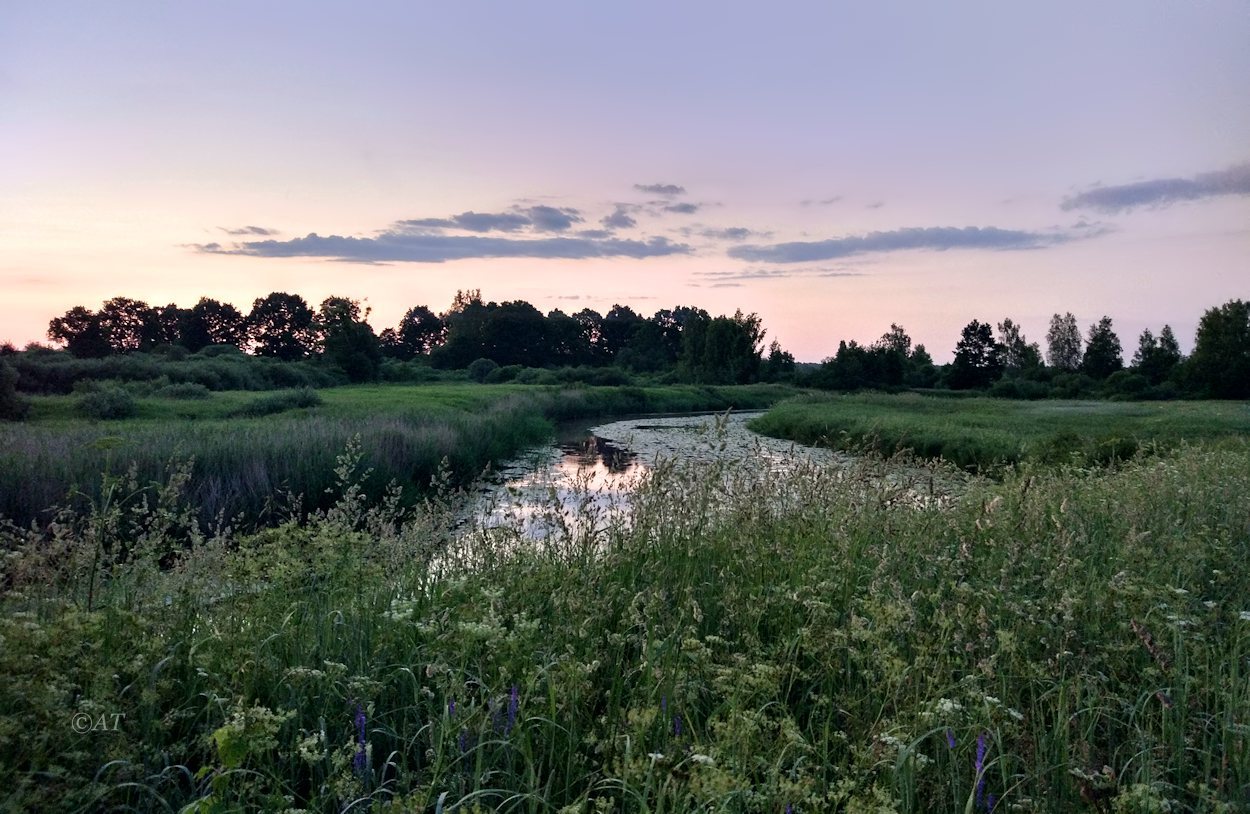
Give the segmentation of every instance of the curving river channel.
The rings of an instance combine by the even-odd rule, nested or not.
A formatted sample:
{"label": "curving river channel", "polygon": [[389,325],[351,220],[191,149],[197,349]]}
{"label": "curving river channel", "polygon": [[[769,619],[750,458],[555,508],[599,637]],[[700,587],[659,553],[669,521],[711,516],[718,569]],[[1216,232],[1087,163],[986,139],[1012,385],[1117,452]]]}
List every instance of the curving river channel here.
{"label": "curving river channel", "polygon": [[759,435],[746,428],[747,423],[762,412],[643,415],[592,425],[585,423],[563,426],[554,444],[536,447],[497,468],[493,474],[479,483],[463,519],[481,528],[507,527],[531,539],[542,539],[586,516],[611,517],[627,510],[630,492],[647,471],[663,460],[678,460],[689,463],[739,461],[783,471],[801,461],[833,462],[843,459],[838,453]]}

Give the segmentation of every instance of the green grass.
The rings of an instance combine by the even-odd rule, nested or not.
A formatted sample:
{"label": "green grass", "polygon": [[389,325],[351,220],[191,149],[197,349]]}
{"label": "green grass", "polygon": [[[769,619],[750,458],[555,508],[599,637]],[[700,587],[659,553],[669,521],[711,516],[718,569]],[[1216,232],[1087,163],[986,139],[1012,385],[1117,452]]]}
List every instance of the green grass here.
{"label": "green grass", "polygon": [[1082,796],[1100,795],[1106,811],[1239,811],[1250,797],[1250,526],[1250,443],[1234,440],[1216,448],[1190,446],[1111,469],[1045,469],[972,484],[942,500],[916,499],[944,474],[867,458],[851,469],[805,467],[772,475],[750,465],[662,466],[636,497],[631,518],[587,540],[576,523],[565,537],[520,546],[510,530],[452,529],[449,508],[436,499],[400,517],[393,506],[367,510],[355,485],[358,459],[342,459],[330,511],[253,534],[202,536],[172,487],[139,493],[136,483],[114,482],[95,507],[42,532],[0,531],[0,800],[4,810],[251,811],[783,812],[977,812],[975,764],[978,737],[986,743],[984,790],[1001,801],[998,811],[1085,811]]}
{"label": "green grass", "polygon": [[917,395],[810,395],[783,402],[750,424],[752,429],[770,436],[843,449],[859,449],[867,445],[885,453],[907,448],[926,458],[943,458],[967,469],[989,469],[997,464],[1036,461],[1050,464],[1067,462],[1098,463],[1127,458],[1146,445],[1169,447],[1184,441],[1211,441],[1250,434],[1250,405],[1240,402],[1209,402],[1011,401],[981,398],[949,399]]}
{"label": "green grass", "polygon": [[636,387],[552,387],[455,383],[450,384],[353,386],[318,390],[322,404],[305,408],[290,400],[291,393],[220,392],[198,400],[174,400],[157,396],[136,399],[137,414],[124,420],[88,420],[77,413],[75,396],[35,397],[29,422],[0,424],[0,515],[23,525],[50,520],[47,510],[77,492],[84,499],[99,499],[100,472],[123,473],[133,466],[144,482],[160,478],[171,462],[195,459],[188,494],[205,522],[270,522],[278,513],[282,494],[302,495],[305,509],[325,504],[335,458],[353,436],[361,436],[371,474],[365,492],[377,500],[390,481],[421,489],[445,468],[456,481],[468,481],[489,465],[552,436],[555,420],[626,413],[764,407],[795,392],[782,386],[714,387],[676,386]]}

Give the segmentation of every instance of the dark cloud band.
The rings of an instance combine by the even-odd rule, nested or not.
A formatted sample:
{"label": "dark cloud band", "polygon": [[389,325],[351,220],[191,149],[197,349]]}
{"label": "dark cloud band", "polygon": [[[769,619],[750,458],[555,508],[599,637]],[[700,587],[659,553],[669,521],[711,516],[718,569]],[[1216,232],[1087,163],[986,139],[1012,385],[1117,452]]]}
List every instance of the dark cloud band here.
{"label": "dark cloud band", "polygon": [[1044,248],[1073,240],[1073,236],[1061,233],[1045,233],[985,227],[915,227],[819,241],[791,242],[768,245],[745,245],[731,248],[728,253],[733,258],[756,262],[789,263],[811,262],[843,258],[858,255],[920,249],[942,251],[953,249],[1016,250]]}
{"label": "dark cloud band", "polygon": [[321,236],[315,233],[289,240],[247,241],[227,248],[215,243],[197,245],[200,252],[260,257],[310,257],[364,263],[395,262],[439,263],[451,260],[475,258],[551,258],[578,259],[612,257],[647,258],[691,253],[690,247],[659,237],[648,240],[604,239],[561,237],[527,239],[475,236],[464,236],[388,231],[375,237]]}
{"label": "dark cloud band", "polygon": [[1161,178],[1129,184],[1094,188],[1065,199],[1061,207],[1066,210],[1085,208],[1111,213],[1131,210],[1138,207],[1160,207],[1182,202],[1232,195],[1250,195],[1250,162],[1219,171],[1199,174],[1189,178]]}

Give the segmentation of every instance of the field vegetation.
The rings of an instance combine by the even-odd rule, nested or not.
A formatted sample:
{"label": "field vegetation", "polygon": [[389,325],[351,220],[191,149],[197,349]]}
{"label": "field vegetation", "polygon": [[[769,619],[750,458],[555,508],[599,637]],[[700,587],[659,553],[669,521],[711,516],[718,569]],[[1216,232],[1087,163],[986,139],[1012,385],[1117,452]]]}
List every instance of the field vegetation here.
{"label": "field vegetation", "polygon": [[452,496],[440,491],[410,509],[394,496],[377,504],[362,499],[363,454],[353,442],[335,466],[334,505],[256,532],[205,531],[185,494],[190,475],[176,466],[159,487],[112,475],[94,500],[39,530],[4,529],[0,641],[0,792],[5,810],[706,812],[1240,811],[1250,798],[1250,525],[1250,445],[1243,439],[1095,468],[1026,466],[994,481],[973,480],[958,494],[930,496],[930,484],[952,480],[940,468],[864,455],[852,469],[810,465],[778,475],[744,464],[659,466],[635,495],[628,522],[575,524],[543,544],[523,543],[511,529],[452,528]]}
{"label": "field vegetation", "polygon": [[811,394],[781,403],[749,424],[753,430],[771,436],[844,450],[868,447],[886,455],[906,448],[925,458],[942,458],[964,468],[988,471],[1000,465],[1025,462],[1099,464],[1130,458],[1140,450],[1170,448],[1184,441],[1212,441],[1250,435],[1250,405],[1244,402],[1193,401],[1172,403],[1052,400],[1026,401],[910,394],[892,395],[870,394],[848,395]]}
{"label": "field vegetation", "polygon": [[123,474],[132,469],[143,483],[159,478],[171,461],[194,460],[185,492],[205,524],[270,522],[282,509],[285,498],[301,496],[304,509],[327,506],[336,456],[353,436],[362,438],[366,466],[373,471],[362,486],[370,499],[378,499],[393,480],[414,496],[442,471],[459,484],[480,474],[485,467],[552,436],[556,420],[647,412],[762,408],[795,392],[782,385],[626,387],[483,385],[462,382],[425,385],[366,385],[254,393],[248,392],[196,393],[194,398],[170,398],[167,386],[139,396],[119,386],[92,387],[78,396],[31,396],[27,422],[0,424],[0,515],[22,525],[50,519],[49,508],[68,500],[99,500],[101,473]]}

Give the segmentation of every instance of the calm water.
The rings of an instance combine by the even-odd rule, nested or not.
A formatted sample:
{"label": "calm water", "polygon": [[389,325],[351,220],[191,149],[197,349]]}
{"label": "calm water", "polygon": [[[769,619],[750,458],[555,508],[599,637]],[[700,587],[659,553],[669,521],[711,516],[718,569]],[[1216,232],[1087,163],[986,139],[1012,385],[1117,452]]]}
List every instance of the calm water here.
{"label": "calm water", "polygon": [[627,509],[630,491],[657,461],[672,460],[696,463],[729,460],[782,470],[803,459],[832,462],[838,459],[835,453],[762,436],[747,430],[746,423],[761,412],[747,412],[727,414],[692,414],[637,417],[589,426],[584,424],[565,427],[555,444],[533,449],[500,467],[472,496],[465,520],[473,519],[481,527],[508,527],[536,540],[545,538],[563,527],[609,523]]}

